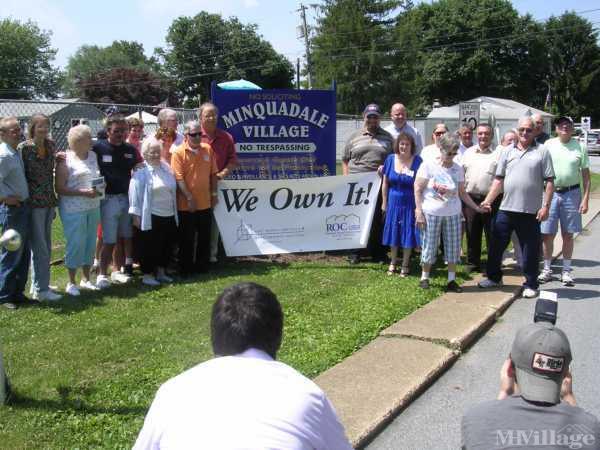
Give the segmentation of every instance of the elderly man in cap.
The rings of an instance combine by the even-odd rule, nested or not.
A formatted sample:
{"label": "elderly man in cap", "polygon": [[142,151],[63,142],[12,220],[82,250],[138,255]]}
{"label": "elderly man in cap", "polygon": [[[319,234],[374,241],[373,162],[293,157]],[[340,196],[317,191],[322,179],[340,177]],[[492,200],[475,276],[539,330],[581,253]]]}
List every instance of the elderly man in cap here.
{"label": "elderly man in cap", "polygon": [[[342,159],[342,169],[344,174],[371,172],[377,171],[384,163],[386,158],[392,151],[393,138],[391,134],[380,127],[381,110],[377,104],[368,104],[363,112],[364,126],[352,134],[346,143]],[[375,209],[368,245],[368,250],[373,260],[379,262],[387,262],[386,249],[381,242],[382,230],[382,214],[381,209],[382,199],[380,191]],[[354,265],[360,261],[360,252],[353,252],[349,258],[349,262]]]}
{"label": "elderly man in cap", "polygon": [[395,140],[401,132],[411,135],[415,143],[415,154],[420,154],[423,147],[423,141],[419,130],[412,126],[407,121],[407,114],[405,106],[401,103],[396,103],[392,105],[390,113],[392,123],[384,129],[391,134]]}
{"label": "elderly man in cap", "polygon": [[513,448],[598,449],[600,444],[600,423],[597,418],[577,406],[572,390],[572,379],[569,368],[572,358],[569,340],[563,331],[548,322],[537,322],[525,326],[517,332],[509,357],[504,363],[501,370],[501,388],[496,400],[485,402],[468,410],[462,420],[462,448],[468,450],[488,450]]}
{"label": "elderly man in cap", "polygon": [[[572,119],[566,116],[561,116],[556,121],[556,132],[558,137],[547,140],[545,146],[550,153],[555,173],[555,194],[552,200],[548,219],[541,224],[541,231],[543,239],[544,267],[538,278],[540,284],[552,280],[551,264],[553,251],[553,242],[558,230],[559,221],[562,237],[562,253],[563,263],[561,279],[564,286],[574,286],[574,281],[571,275],[571,261],[574,243],[573,234],[582,232],[582,217],[588,210],[591,182],[588,156],[586,147],[581,145],[578,140],[572,138],[574,126]],[[583,183],[583,196],[580,186],[581,179]]]}

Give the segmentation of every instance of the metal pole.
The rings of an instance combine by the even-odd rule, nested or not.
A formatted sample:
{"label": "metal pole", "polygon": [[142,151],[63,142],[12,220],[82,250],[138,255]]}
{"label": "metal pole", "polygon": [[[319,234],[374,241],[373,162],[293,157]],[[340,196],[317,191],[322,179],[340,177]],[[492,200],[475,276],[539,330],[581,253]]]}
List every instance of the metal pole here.
{"label": "metal pole", "polygon": [[310,54],[309,41],[308,28],[306,20],[306,16],[305,12],[307,7],[300,3],[300,7],[301,17],[303,22],[305,45],[305,54],[307,69],[307,74],[308,88],[312,90],[312,80],[311,69]]}

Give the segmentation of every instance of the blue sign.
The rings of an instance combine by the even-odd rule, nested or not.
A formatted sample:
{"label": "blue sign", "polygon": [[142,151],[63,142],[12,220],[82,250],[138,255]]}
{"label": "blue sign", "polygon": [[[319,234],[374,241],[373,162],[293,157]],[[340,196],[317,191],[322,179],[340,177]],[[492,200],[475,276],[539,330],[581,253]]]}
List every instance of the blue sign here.
{"label": "blue sign", "polygon": [[212,85],[212,100],[219,109],[219,126],[227,131],[234,137],[239,165],[227,178],[243,180],[304,178],[311,177],[335,175],[336,155],[336,90],[298,90],[284,89],[262,90],[225,90]]}

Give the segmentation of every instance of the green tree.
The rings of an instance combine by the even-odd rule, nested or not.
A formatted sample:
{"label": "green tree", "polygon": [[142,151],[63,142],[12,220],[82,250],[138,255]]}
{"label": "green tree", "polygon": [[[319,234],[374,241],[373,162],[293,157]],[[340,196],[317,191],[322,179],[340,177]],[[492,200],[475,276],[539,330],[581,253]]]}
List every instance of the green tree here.
{"label": "green tree", "polygon": [[394,66],[396,70],[389,91],[406,101],[414,110],[425,112],[434,99],[438,99],[444,104],[450,104],[482,95],[510,98],[535,106],[542,107],[547,88],[540,81],[544,76],[546,69],[546,57],[543,26],[532,19],[530,15],[520,16],[508,0],[441,0],[431,4],[423,3],[400,16],[397,21]]}
{"label": "green tree", "polygon": [[47,97],[54,98],[59,94],[60,72],[51,65],[57,51],[52,47],[50,42],[51,32],[42,30],[33,22],[29,21],[24,23],[6,17],[6,19],[0,19],[0,97],[15,99],[28,99],[36,97]]}
{"label": "green tree", "polygon": [[169,92],[169,83],[159,76],[148,70],[131,67],[115,68],[93,74],[77,83],[83,97],[88,101],[110,103],[155,105],[167,99],[171,100]]}
{"label": "green tree", "polygon": [[[151,78],[157,67],[154,59],[146,57],[142,43],[127,41],[114,41],[111,45],[104,47],[93,45],[82,45],[69,59],[67,66],[64,87],[69,96],[80,97],[93,100],[85,95],[89,90],[85,91],[84,86],[97,85],[100,80],[111,78],[110,72],[114,74],[113,69],[135,69],[146,74]],[[111,86],[104,83],[107,90],[103,93],[96,88],[94,97],[110,97]],[[123,78],[123,82],[128,81]]]}
{"label": "green tree", "polygon": [[553,110],[561,114],[567,114],[577,118],[583,115],[600,116],[600,105],[598,101],[600,94],[600,48],[598,44],[598,32],[594,30],[590,22],[574,13],[570,12],[558,17],[552,17],[545,22],[545,41],[547,45],[547,55],[548,69],[546,81],[550,88]]}
{"label": "green tree", "polygon": [[320,15],[315,36],[312,40],[312,65],[315,77],[315,86],[328,89],[333,81],[337,83],[338,101],[338,111],[351,114],[360,114],[365,105],[372,102],[388,103],[387,84],[396,68],[391,65],[391,56],[394,50],[391,44],[393,19],[393,14],[398,8],[407,9],[412,6],[412,1],[372,0],[324,0],[320,6]]}
{"label": "green tree", "polygon": [[193,17],[178,17],[170,26],[166,37],[167,47],[156,50],[156,54],[164,64],[166,74],[176,81],[176,96],[188,106],[197,106],[199,100],[207,100],[210,95],[210,86],[212,81],[218,82],[235,79],[243,78],[253,82],[264,88],[290,88],[294,71],[290,62],[283,56],[277,53],[267,41],[257,34],[256,25],[244,25],[235,16],[225,20],[220,15],[202,12]]}

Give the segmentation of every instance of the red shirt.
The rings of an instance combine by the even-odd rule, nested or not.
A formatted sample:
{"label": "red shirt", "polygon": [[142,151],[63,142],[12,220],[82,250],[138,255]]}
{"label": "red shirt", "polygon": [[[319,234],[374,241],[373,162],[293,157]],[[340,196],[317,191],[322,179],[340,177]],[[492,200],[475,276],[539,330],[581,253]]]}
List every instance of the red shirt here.
{"label": "red shirt", "polygon": [[215,136],[211,139],[202,128],[201,142],[208,144],[211,146],[214,152],[216,161],[217,168],[219,172],[232,163],[237,165],[237,157],[233,137],[227,132],[217,128],[215,131]]}

